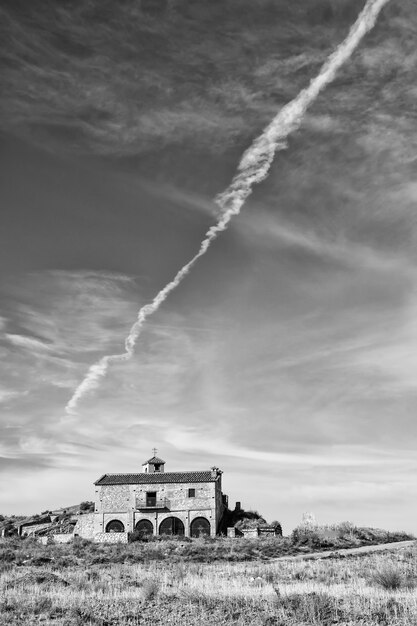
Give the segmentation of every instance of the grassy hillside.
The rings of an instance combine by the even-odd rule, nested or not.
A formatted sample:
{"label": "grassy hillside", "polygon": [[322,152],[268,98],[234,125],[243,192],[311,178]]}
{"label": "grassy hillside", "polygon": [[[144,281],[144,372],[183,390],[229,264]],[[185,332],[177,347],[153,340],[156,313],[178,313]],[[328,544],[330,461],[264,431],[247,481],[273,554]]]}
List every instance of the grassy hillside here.
{"label": "grassy hillside", "polygon": [[[85,566],[86,542],[77,542],[72,546],[55,546],[51,562],[24,563],[17,567],[7,560],[4,543],[0,578],[0,619],[6,620],[9,625],[41,623],[55,626],[177,624],[192,626],[201,624],[272,626],[350,625],[373,626],[384,624],[392,626],[414,626],[417,620],[417,597],[415,591],[417,579],[417,552],[415,548],[399,550],[393,553],[322,561],[298,561],[227,563],[186,563],[172,551],[170,560],[147,560],[131,563],[128,554],[138,546],[95,546],[96,551],[125,557],[111,564],[98,562]],[[222,541],[230,552],[239,549],[239,541]],[[65,566],[57,557],[59,550],[73,559]],[[22,542],[29,554],[33,543],[29,542]],[[17,541],[9,549],[11,555]]]}
{"label": "grassy hillside", "polygon": [[216,538],[194,539],[183,537],[153,537],[146,541],[136,541],[126,544],[99,544],[76,537],[72,543],[63,545],[50,544],[43,546],[34,539],[10,538],[3,541],[0,545],[0,562],[17,566],[49,564],[63,569],[72,566],[87,567],[101,565],[109,566],[116,563],[171,562],[200,562],[204,563],[266,560],[282,556],[302,554],[323,550],[333,550],[407,540],[415,537],[403,532],[394,533],[378,529],[360,528],[345,524],[331,527],[317,527],[313,529],[299,528],[294,530],[291,537],[260,537],[252,539],[242,538],[229,539],[222,537]]}

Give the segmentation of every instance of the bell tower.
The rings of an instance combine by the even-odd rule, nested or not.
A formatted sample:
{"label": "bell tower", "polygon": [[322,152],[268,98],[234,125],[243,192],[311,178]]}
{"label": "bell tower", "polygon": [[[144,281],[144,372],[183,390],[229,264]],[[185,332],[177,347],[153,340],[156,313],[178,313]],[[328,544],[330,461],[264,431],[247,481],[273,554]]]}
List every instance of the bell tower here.
{"label": "bell tower", "polygon": [[164,473],[164,469],[165,461],[160,458],[156,456],[157,450],[156,448],[153,448],[153,456],[144,463],[142,465],[143,473]]}

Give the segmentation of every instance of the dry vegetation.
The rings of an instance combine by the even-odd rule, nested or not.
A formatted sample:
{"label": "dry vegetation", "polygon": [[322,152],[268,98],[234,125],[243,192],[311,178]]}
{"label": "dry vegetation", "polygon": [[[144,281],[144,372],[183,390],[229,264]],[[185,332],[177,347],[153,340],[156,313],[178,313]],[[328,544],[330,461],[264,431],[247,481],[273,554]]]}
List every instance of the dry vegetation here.
{"label": "dry vegetation", "polygon": [[[417,548],[400,548],[391,553],[329,558],[325,560],[278,560],[269,558],[279,553],[279,545],[287,545],[290,540],[277,538],[261,540],[236,539],[157,541],[124,545],[100,545],[77,539],[73,544],[40,546],[32,540],[8,539],[0,543],[0,623],[9,625],[42,623],[56,626],[138,624],[219,624],[250,624],[268,626],[320,624],[371,625],[378,624],[415,626],[417,622]],[[212,559],[206,558],[209,552],[214,555]],[[249,556],[253,561],[241,561]]]}

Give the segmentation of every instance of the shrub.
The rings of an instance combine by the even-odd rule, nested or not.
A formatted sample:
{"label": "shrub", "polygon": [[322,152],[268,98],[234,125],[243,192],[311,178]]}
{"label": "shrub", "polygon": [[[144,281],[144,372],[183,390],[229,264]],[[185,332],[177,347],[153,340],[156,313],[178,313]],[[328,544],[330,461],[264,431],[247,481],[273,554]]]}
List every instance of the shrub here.
{"label": "shrub", "polygon": [[[155,541],[157,536],[152,535],[150,534],[144,533],[141,531],[135,530],[128,533],[128,541],[129,543],[136,542],[143,542],[147,543],[150,542]],[[161,536],[164,537],[168,537],[166,536]]]}
{"label": "shrub", "polygon": [[403,588],[413,588],[416,586],[416,582],[413,576],[409,573],[405,572],[394,563],[391,562],[386,564],[374,572],[371,578],[371,582],[389,591],[394,591]]}
{"label": "shrub", "polygon": [[95,506],[94,502],[90,501],[82,501],[80,505],[80,511],[85,512],[94,512]]}
{"label": "shrub", "polygon": [[[293,619],[291,623],[324,624],[339,623],[339,619],[343,617],[340,605],[340,601],[336,598],[334,598],[325,593],[319,593],[314,592],[310,593],[295,593],[285,596],[280,596],[280,605],[287,615]],[[278,596],[279,591],[275,590]]]}
{"label": "shrub", "polygon": [[52,558],[48,556],[38,555],[31,558],[29,564],[33,566],[37,566],[37,567],[46,565],[47,564],[51,563],[52,559]]}
{"label": "shrub", "polygon": [[277,533],[278,534],[282,536],[282,526],[280,522],[276,520],[273,520],[270,525],[274,527]]}
{"label": "shrub", "polygon": [[16,555],[15,551],[9,548],[4,548],[6,549],[0,550],[0,562],[6,563],[6,562],[10,563],[16,560]]}
{"label": "shrub", "polygon": [[155,579],[149,579],[144,582],[142,589],[142,601],[145,602],[155,598],[158,595],[160,586],[158,581]]}
{"label": "shrub", "polygon": [[340,537],[344,537],[347,535],[353,535],[356,529],[353,523],[352,523],[348,521],[337,523],[334,527],[337,531]]}
{"label": "shrub", "polygon": [[309,527],[301,525],[293,529],[291,536],[291,541],[293,545],[301,546],[305,546],[317,548],[321,547],[323,543],[323,539],[320,534],[317,528],[313,529]]}

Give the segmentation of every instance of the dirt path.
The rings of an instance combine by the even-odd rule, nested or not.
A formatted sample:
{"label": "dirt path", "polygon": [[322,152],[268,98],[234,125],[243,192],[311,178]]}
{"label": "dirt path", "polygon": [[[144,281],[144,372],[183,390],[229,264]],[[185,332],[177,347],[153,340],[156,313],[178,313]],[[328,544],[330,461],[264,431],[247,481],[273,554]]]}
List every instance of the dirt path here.
{"label": "dirt path", "polygon": [[307,553],[291,556],[278,557],[270,560],[276,561],[285,560],[304,560],[319,559],[334,558],[340,556],[344,556],[369,553],[381,551],[389,551],[403,549],[417,545],[416,540],[409,540],[405,541],[395,542],[376,545],[364,546],[353,548],[341,549],[323,552]]}

